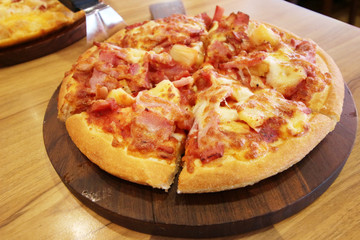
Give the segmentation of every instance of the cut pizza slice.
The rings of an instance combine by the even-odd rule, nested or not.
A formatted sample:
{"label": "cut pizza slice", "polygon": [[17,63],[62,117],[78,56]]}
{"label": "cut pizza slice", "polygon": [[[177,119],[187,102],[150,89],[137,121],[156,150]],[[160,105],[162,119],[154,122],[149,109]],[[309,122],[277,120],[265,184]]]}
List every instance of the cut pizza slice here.
{"label": "cut pizza slice", "polygon": [[[167,190],[172,183],[179,166],[185,138],[184,130],[190,128],[192,114],[179,106],[180,98],[179,92],[170,81],[164,80],[151,90],[140,92],[134,99],[123,90],[112,90],[105,100],[98,100],[85,112],[73,115],[66,120],[66,127],[71,138],[81,152],[102,169],[118,177],[133,182]],[[122,102],[125,98],[127,102]]]}
{"label": "cut pizza slice", "polygon": [[251,93],[246,87],[236,86],[246,98],[242,97],[240,102],[231,87],[212,87],[207,90],[212,92],[211,96],[218,96],[210,99],[199,98],[194,110],[195,116],[194,125],[189,134],[185,148],[185,154],[183,158],[184,168],[179,176],[178,193],[193,193],[221,191],[251,185],[266,178],[285,170],[302,159],[334,128],[336,121],[322,114],[314,113],[302,103],[285,99],[281,94],[271,89],[261,90]]}

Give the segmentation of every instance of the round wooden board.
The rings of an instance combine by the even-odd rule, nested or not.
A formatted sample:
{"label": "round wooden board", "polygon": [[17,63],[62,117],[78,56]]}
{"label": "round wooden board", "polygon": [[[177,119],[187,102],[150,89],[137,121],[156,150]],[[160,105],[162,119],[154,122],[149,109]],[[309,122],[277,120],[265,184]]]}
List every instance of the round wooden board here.
{"label": "round wooden board", "polygon": [[4,48],[0,48],[0,68],[14,65],[32,60],[55,52],[64,48],[81,39],[86,36],[86,28],[85,15],[84,17],[70,25],[60,29],[52,33],[48,34],[43,37],[9,47]]}
{"label": "round wooden board", "polygon": [[43,128],[44,142],[50,160],[63,182],[74,195],[88,207],[100,215],[122,226],[141,232],[157,235],[180,237],[216,237],[243,233],[265,227],[280,221],[298,212],[310,204],[324,192],[337,177],[344,165],[351,151],[356,136],[357,120],[357,114],[353,99],[348,88],[346,87],[344,106],[342,116],[334,131],[329,134],[323,141],[300,162],[289,169],[279,174],[248,187],[216,193],[198,194],[176,194],[176,182],[167,193],[163,191],[125,181],[115,177],[103,171],[85,157],[73,143],[67,133],[64,123],[57,120],[57,99],[59,88],[55,92],[50,101],[45,115]]}

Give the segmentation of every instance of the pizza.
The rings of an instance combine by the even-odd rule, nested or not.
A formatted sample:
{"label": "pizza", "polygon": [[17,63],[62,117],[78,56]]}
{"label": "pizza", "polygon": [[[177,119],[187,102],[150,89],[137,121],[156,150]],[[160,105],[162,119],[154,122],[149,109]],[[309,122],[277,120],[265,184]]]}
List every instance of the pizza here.
{"label": "pizza", "polygon": [[218,6],[212,18],[205,13],[195,16],[177,15],[127,26],[105,41],[97,43],[81,55],[65,75],[60,88],[58,102],[58,118],[65,123],[69,136],[82,153],[91,161],[108,173],[131,182],[168,190],[178,174],[177,193],[198,193],[223,191],[251,185],[285,170],[301,160],[333,130],[341,116],[344,94],[344,84],[340,71],[330,56],[313,41],[301,38],[290,32],[269,24],[250,19],[243,11],[226,15],[223,8]]}
{"label": "pizza", "polygon": [[0,48],[7,47],[42,37],[48,34],[71,24],[72,24],[86,15],[81,11],[74,13],[68,9],[57,0],[2,0],[0,3]]}

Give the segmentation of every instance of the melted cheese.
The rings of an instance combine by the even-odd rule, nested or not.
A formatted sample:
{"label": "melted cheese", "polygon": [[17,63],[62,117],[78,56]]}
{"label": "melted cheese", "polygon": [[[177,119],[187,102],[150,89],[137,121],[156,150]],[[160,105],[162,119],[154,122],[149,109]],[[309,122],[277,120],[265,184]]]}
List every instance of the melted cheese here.
{"label": "melted cheese", "polygon": [[264,60],[269,66],[269,71],[266,76],[266,83],[281,93],[284,94],[290,89],[297,86],[302,80],[306,78],[306,73],[303,67],[290,63],[290,59],[286,53],[286,50],[280,50],[270,55]]}
{"label": "melted cheese", "polygon": [[328,98],[328,95],[330,90],[330,86],[328,85],[327,84],[325,88],[323,91],[314,93],[312,96],[311,101],[310,99],[309,103],[308,103],[312,110],[317,112],[321,111],[322,108],[323,110],[324,105]]}
{"label": "melted cheese", "polygon": [[180,101],[180,95],[179,90],[175,87],[174,86],[172,82],[168,80],[164,80],[162,81],[156,85],[156,87],[149,90],[147,92],[149,95],[161,98],[165,100],[170,101],[173,103],[179,103]]}
{"label": "melted cheese", "polygon": [[253,95],[253,94],[248,88],[240,86],[237,86],[233,88],[232,96],[236,99],[237,103],[237,104],[241,104],[247,100],[249,100],[247,99]]}
{"label": "melted cheese", "polygon": [[226,107],[219,107],[217,108],[217,112],[219,115],[220,119],[220,123],[228,123],[234,121],[238,119],[238,114],[236,110],[237,109],[233,109]]}
{"label": "melted cheese", "polygon": [[[283,134],[287,135],[289,133],[293,135],[299,134],[304,131],[305,124],[307,123],[311,115],[306,113],[301,110],[306,108],[304,104],[300,103],[293,102],[285,99],[279,94],[271,90],[262,90],[252,97],[246,102],[241,106],[243,107],[238,113],[239,119],[247,123],[250,127],[256,131],[260,131],[261,127],[267,119],[274,117],[280,117],[286,122],[281,126],[280,130]],[[292,114],[288,115],[291,111]]]}
{"label": "melted cheese", "polygon": [[220,126],[220,130],[225,131],[233,132],[238,134],[243,133],[248,133],[250,130],[249,126],[246,124],[242,122],[232,121],[233,122],[220,123],[219,128]]}
{"label": "melted cheese", "polygon": [[128,48],[126,49],[127,53],[127,60],[131,62],[132,63],[139,63],[143,62],[146,51],[140,49]]}
{"label": "melted cheese", "polygon": [[250,39],[254,44],[259,45],[265,42],[269,42],[273,46],[279,43],[280,41],[280,36],[275,33],[269,28],[263,24],[261,24],[257,26],[255,23],[251,22],[250,21],[248,31],[248,35]]}
{"label": "melted cheese", "polygon": [[257,106],[252,108],[248,107],[247,107],[243,110],[239,112],[239,119],[244,121],[252,128],[257,131],[258,131],[260,126],[264,124],[265,121],[269,118],[274,116],[274,114],[270,109],[266,109],[268,104],[261,104],[258,102],[253,103],[257,105]]}
{"label": "melted cheese", "polygon": [[114,89],[110,91],[107,97],[107,99],[113,98],[111,99],[113,99],[120,105],[128,106],[135,102],[135,100],[131,95],[126,92],[121,88],[117,88],[119,89]]}
{"label": "melted cheese", "polygon": [[304,130],[304,128],[309,121],[310,115],[306,114],[305,113],[300,111],[296,111],[293,116],[292,118],[288,118],[286,124],[282,126],[281,130],[283,133],[287,133],[289,131],[290,134],[293,135],[301,134]]}

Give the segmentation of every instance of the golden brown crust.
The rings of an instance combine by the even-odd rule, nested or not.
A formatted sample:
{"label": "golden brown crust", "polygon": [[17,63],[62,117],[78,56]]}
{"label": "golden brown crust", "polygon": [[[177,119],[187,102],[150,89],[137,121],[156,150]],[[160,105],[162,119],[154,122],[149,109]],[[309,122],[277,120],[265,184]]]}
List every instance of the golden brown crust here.
{"label": "golden brown crust", "polygon": [[[76,114],[68,118],[66,122],[66,128],[71,138],[80,151],[84,154],[94,163],[104,170],[111,174],[126,180],[137,183],[167,190],[172,183],[178,168],[178,163],[174,162],[170,163],[165,160],[161,160],[153,158],[144,158],[132,156],[127,153],[126,148],[116,147],[112,147],[113,135],[105,132],[95,126],[89,126],[86,119],[87,115],[85,112],[80,114]],[[178,161],[180,160],[180,156],[178,156]]]}
{"label": "golden brown crust", "polygon": [[317,53],[320,58],[326,65],[329,72],[332,76],[332,80],[327,98],[325,102],[323,110],[320,112],[322,113],[338,121],[339,121],[342,112],[344,96],[344,83],[342,75],[339,69],[332,58],[321,48],[319,46]]}
{"label": "golden brown crust", "polygon": [[310,123],[311,128],[304,136],[288,139],[274,152],[270,152],[261,158],[252,160],[239,160],[227,155],[211,163],[202,166],[199,159],[193,173],[190,173],[185,169],[179,174],[178,193],[191,193],[214,192],[242,187],[253,184],[264,179],[274,175],[287,169],[305,157],[335,126],[335,121],[321,114],[316,114]]}

